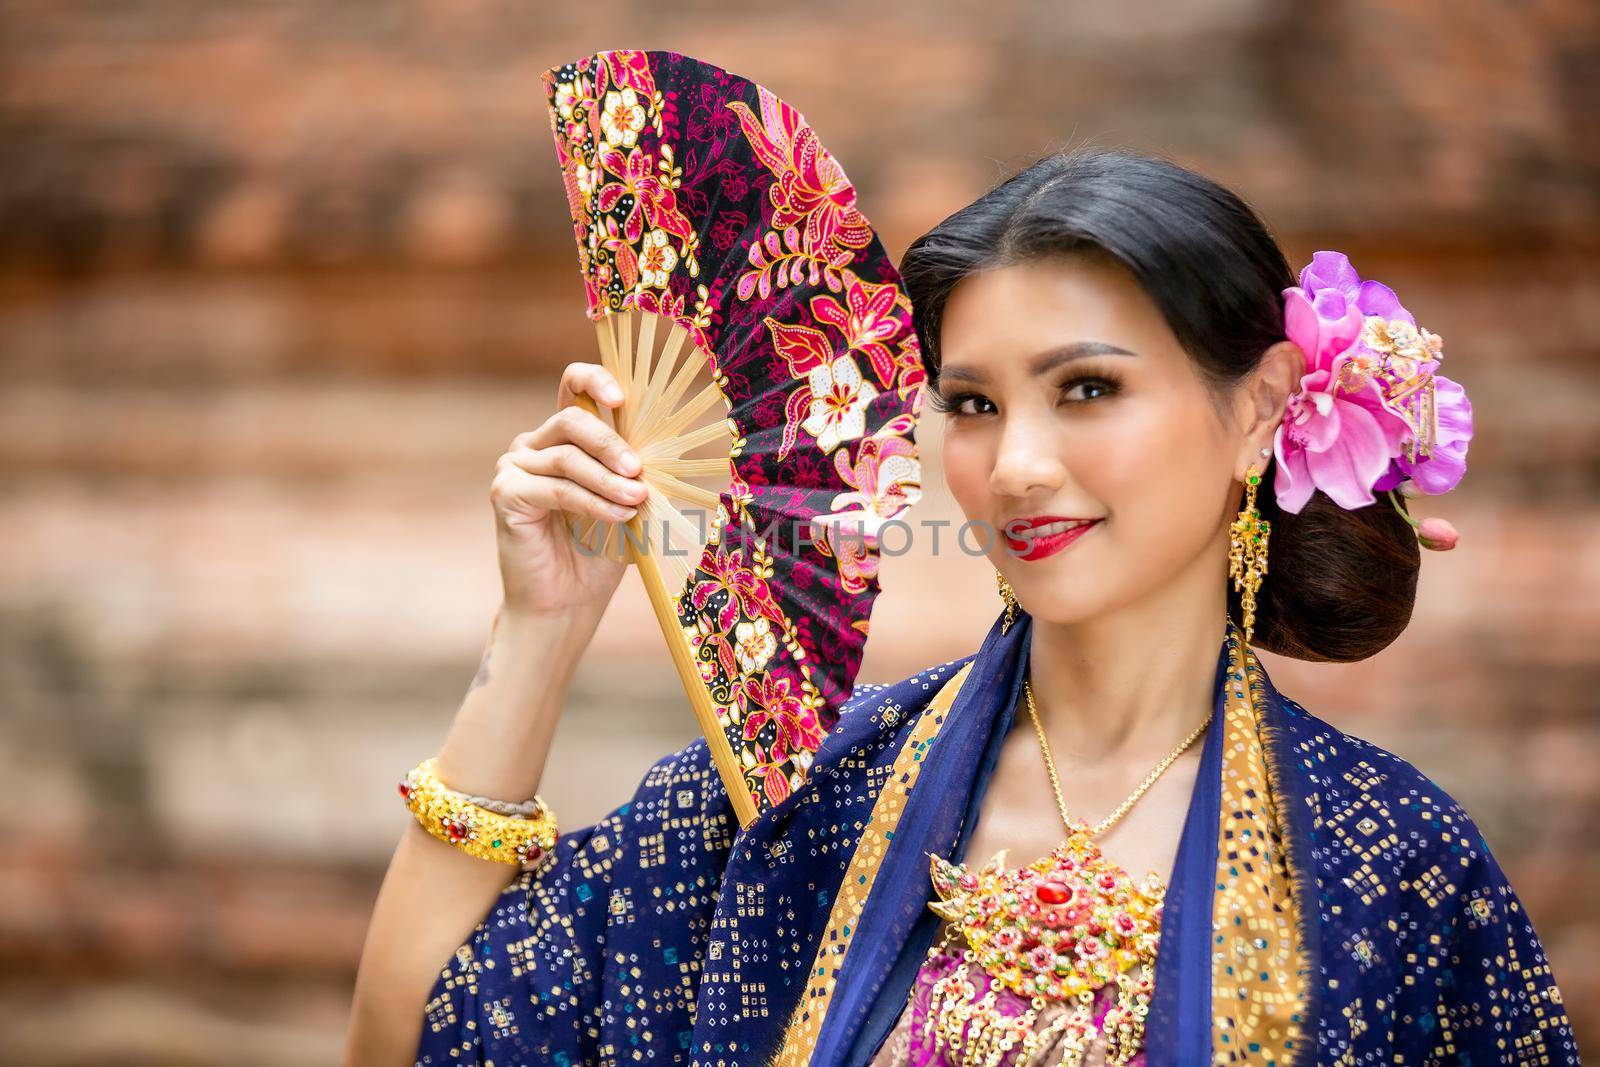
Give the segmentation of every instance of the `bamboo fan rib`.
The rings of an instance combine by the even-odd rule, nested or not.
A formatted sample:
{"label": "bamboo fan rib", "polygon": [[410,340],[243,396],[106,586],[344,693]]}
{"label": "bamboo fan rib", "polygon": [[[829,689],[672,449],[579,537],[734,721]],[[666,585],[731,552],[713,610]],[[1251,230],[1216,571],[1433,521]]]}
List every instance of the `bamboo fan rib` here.
{"label": "bamboo fan rib", "polygon": [[[605,315],[595,323],[604,367],[617,379],[624,392],[623,404],[612,410],[613,427],[640,456],[648,497],[624,526],[585,516],[578,522],[577,539],[591,552],[608,553],[615,549],[637,566],[671,653],[713,757],[726,781],[739,781],[740,758],[726,738],[716,703],[699,677],[699,669],[678,621],[680,600],[704,552],[716,520],[720,495],[731,480],[729,402],[710,377],[710,361],[677,322],[634,307]],[[759,813],[749,793],[733,790],[731,797],[740,825],[748,825]],[[656,348],[658,325],[663,319],[669,326],[659,352]],[[589,397],[580,395],[579,403],[597,416],[600,411]],[[700,378],[704,383],[685,401],[684,396]],[[707,488],[687,479],[711,481],[716,488]],[[711,450],[711,455],[691,456],[697,450]],[[595,530],[606,527],[596,544]]]}
{"label": "bamboo fan rib", "polygon": [[[648,496],[627,526],[633,529],[635,542],[645,548],[661,572],[663,582],[675,597],[682,592],[709,539],[720,495],[730,482],[728,402],[711,378],[709,360],[679,324],[663,316],[633,308],[607,315],[595,323],[603,365],[616,377],[624,392],[624,403],[613,411],[615,429],[641,457]],[[621,525],[585,516],[576,523],[579,539],[590,552],[624,554],[628,548]],[[687,401],[682,399],[698,377],[705,383]],[[664,323],[665,336],[656,352],[656,339]],[[715,454],[690,455],[699,450]]]}

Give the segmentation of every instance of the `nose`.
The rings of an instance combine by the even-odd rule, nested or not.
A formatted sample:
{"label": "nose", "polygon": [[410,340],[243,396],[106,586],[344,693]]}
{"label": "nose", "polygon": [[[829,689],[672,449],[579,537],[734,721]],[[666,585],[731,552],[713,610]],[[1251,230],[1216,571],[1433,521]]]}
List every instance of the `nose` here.
{"label": "nose", "polygon": [[1025,418],[1007,418],[1003,426],[990,479],[990,488],[993,495],[1026,500],[1052,495],[1062,484],[1065,468],[1058,451],[1058,445],[1046,424]]}

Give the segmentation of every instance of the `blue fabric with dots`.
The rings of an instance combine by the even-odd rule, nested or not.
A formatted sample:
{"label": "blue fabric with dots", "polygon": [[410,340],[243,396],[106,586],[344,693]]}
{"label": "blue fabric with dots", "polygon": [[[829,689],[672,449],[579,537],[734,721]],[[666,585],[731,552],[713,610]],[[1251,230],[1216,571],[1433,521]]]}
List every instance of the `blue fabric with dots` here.
{"label": "blue fabric with dots", "polygon": [[[944,682],[970,660],[991,674],[987,688],[1009,693],[1021,657],[999,650],[992,630],[983,650],[887,685],[859,684],[817,757],[806,785],[741,832],[703,738],[654,763],[629,801],[592,826],[564,833],[543,868],[515,878],[440,973],[426,1002],[417,1065],[674,1064],[763,1066],[771,1057],[798,999],[856,841],[913,720]],[[1299,906],[1311,915],[1315,1041],[1303,1043],[1302,1062],[1323,1064],[1577,1064],[1578,1054],[1560,995],[1532,923],[1471,818],[1452,798],[1404,759],[1328,725],[1271,686],[1266,691],[1294,849],[1310,860]],[[1166,984],[1158,977],[1152,1020],[1151,1048],[1178,1050],[1172,1062],[1210,1063],[1210,991],[1206,980]],[[912,971],[897,952],[876,952],[861,966],[848,959],[833,1003],[869,1004],[879,1024],[907,997]],[[1204,940],[1172,938],[1162,950],[1162,973],[1196,973],[1193,961],[1167,958]],[[832,1062],[857,1064],[872,1056],[872,1039],[830,1043]],[[981,793],[993,761],[984,761],[974,780],[943,780],[939,788]],[[1191,921],[1209,902],[1190,891],[1181,905]],[[1215,851],[1193,848],[1194,863],[1214,861]]]}

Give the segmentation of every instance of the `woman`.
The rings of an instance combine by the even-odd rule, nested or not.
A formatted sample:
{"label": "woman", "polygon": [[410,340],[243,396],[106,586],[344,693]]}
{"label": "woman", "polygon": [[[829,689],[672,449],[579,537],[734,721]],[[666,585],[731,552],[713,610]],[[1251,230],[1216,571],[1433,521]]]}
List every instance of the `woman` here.
{"label": "woman", "polygon": [[[887,686],[859,685],[801,789],[740,832],[703,740],[656,762],[630,801],[593,826],[566,832],[537,868],[514,878],[411,825],[381,890],[358,981],[348,1063],[942,1064],[947,1063],[1577,1063],[1577,1052],[1548,963],[1528,918],[1466,812],[1406,761],[1320,721],[1274,687],[1249,645],[1308,660],[1358,661],[1388,646],[1410,619],[1420,552],[1454,540],[1447,523],[1412,521],[1395,489],[1443,493],[1460,478],[1471,421],[1464,394],[1436,370],[1440,350],[1384,286],[1360,280],[1342,256],[1322,252],[1297,281],[1264,226],[1234,194],[1171,163],[1125,153],[1076,150],[1039,161],[915,241],[902,264],[934,405],[945,413],[944,472],[969,521],[991,527],[1003,609],[978,651]],[[551,520],[557,509],[607,516],[641,498],[637,460],[573,399],[618,400],[600,367],[574,363],[562,379],[559,414],[513,443],[495,483],[505,597],[484,662],[437,762],[438,780],[486,798],[533,797],[570,673],[620,575],[614,562],[573,552]]]}

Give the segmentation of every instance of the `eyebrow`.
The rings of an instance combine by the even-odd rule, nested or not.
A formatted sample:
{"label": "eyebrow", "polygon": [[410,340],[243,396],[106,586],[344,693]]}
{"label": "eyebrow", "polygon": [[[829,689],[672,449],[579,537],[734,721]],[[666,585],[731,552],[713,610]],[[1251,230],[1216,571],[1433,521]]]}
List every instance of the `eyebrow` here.
{"label": "eyebrow", "polygon": [[[1061,364],[1078,359],[1099,355],[1116,355],[1137,356],[1134,352],[1103,342],[1079,341],[1052,348],[1037,355],[1030,361],[1029,368],[1033,375],[1041,375]],[[982,382],[985,376],[979,371],[960,366],[943,366],[939,371],[937,382],[952,381]]]}

